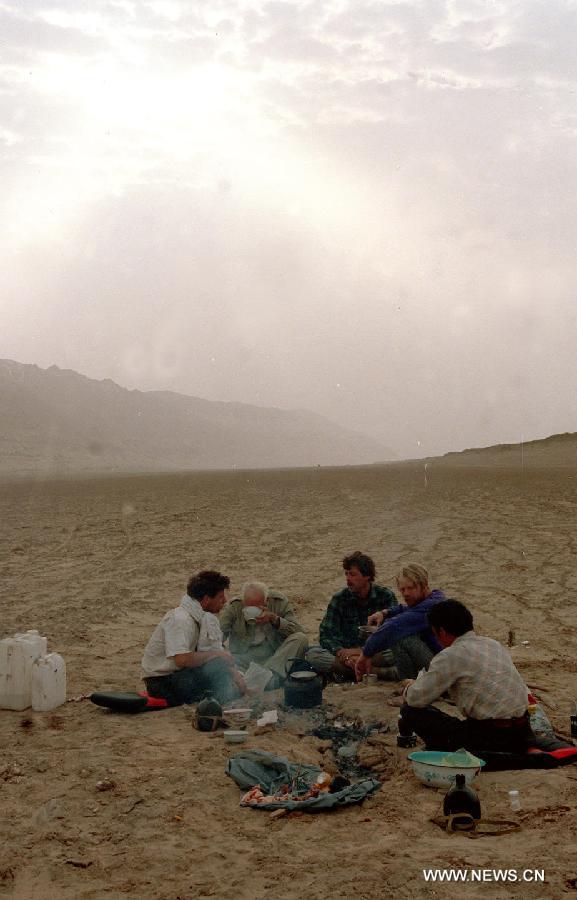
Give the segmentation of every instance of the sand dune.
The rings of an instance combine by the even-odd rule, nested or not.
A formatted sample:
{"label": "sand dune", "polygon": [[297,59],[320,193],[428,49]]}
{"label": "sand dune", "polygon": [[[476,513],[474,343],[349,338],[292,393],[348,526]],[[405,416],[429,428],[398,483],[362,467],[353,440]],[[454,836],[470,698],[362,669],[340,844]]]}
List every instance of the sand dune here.
{"label": "sand dune", "polygon": [[[360,547],[376,558],[381,582],[390,585],[399,565],[414,559],[431,570],[433,583],[472,606],[478,630],[504,641],[512,626],[520,643],[512,652],[527,682],[538,685],[554,724],[567,733],[571,703],[577,698],[577,620],[575,589],[577,470],[428,468],[413,466],[219,473],[11,483],[2,487],[2,635],[37,626],[68,661],[70,698],[96,689],[137,687],[141,650],[160,615],[177,601],[190,572],[214,564],[232,576],[234,590],[249,576],[261,577],[291,596],[313,635],[330,594],[342,583],[340,560],[346,552]],[[509,818],[507,791],[517,787],[523,803],[522,832],[500,838],[449,837],[428,821],[439,809],[443,793],[419,785],[392,734],[386,736],[383,789],[362,805],[331,814],[291,816],[271,822],[267,813],[240,809],[238,788],[223,774],[228,754],[222,740],[194,732],[185,708],[131,717],[109,715],[87,702],[69,703],[51,715],[0,711],[2,817],[0,827],[0,895],[15,897],[94,898],[132,895],[139,898],[346,898],[456,896],[454,886],[425,884],[422,868],[545,869],[546,885],[473,884],[457,889],[461,896],[559,898],[576,889],[577,873],[573,852],[577,832],[576,769],[483,774],[477,785],[485,816]],[[395,726],[396,712],[384,703],[391,686],[326,689],[325,701],[354,714]],[[322,762],[318,741],[292,725],[249,741],[301,761]],[[109,777],[113,789],[99,793],[95,783]]]}
{"label": "sand dune", "polygon": [[471,467],[484,466],[518,469],[564,467],[573,468],[577,466],[577,433],[565,433],[552,435],[544,439],[524,441],[514,444],[502,444],[480,448],[472,448],[459,452],[450,452],[441,457],[428,460],[431,464],[454,467],[459,466]]}

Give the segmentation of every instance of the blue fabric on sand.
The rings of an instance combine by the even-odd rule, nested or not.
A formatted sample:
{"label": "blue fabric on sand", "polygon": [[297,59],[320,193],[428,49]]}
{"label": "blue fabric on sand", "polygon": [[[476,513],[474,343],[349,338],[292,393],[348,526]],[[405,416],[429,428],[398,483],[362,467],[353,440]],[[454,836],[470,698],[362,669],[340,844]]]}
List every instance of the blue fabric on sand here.
{"label": "blue fabric on sand", "polygon": [[[297,777],[304,793],[315,783],[321,770],[318,766],[292,763],[287,759],[259,749],[242,751],[229,759],[226,772],[236,783],[242,791],[247,791],[258,784],[265,794],[273,794],[284,785],[292,783]],[[288,799],[259,804],[256,808],[270,810],[285,808],[289,810],[306,809],[311,812],[328,810],[342,806],[360,802],[381,787],[381,782],[376,779],[368,778],[332,794],[324,792],[315,797],[301,801]]]}

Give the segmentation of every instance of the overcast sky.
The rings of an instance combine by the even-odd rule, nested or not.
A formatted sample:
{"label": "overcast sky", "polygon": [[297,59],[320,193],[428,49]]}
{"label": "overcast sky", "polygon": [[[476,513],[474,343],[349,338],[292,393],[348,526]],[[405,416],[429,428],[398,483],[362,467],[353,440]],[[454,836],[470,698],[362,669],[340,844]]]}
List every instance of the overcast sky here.
{"label": "overcast sky", "polygon": [[573,0],[366,2],[362,0],[274,0],[0,0],[0,228],[1,313],[0,358],[69,368],[131,388],[176,390],[205,398],[310,409],[379,438],[405,457],[577,430],[577,245],[577,3]]}

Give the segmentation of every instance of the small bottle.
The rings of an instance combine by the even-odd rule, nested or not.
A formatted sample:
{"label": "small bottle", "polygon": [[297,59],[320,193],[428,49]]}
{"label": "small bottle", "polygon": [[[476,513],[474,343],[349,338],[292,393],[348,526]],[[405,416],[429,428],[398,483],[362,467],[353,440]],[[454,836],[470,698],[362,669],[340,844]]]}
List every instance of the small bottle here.
{"label": "small bottle", "polygon": [[397,722],[398,731],[397,740],[397,746],[400,748],[411,748],[417,746],[417,735],[413,732],[407,735],[402,733],[401,728],[402,716],[399,714]]}
{"label": "small bottle", "polygon": [[449,790],[445,796],[443,804],[443,811],[445,816],[453,816],[453,827],[465,830],[474,829],[475,821],[481,818],[481,808],[477,794],[466,782],[464,774],[460,773],[456,775],[456,782]]}
{"label": "small bottle", "polygon": [[510,790],[508,793],[509,797],[511,810],[514,812],[519,812],[522,808],[518,790]]}
{"label": "small bottle", "polygon": [[529,715],[529,722],[533,732],[536,737],[555,737],[553,727],[541,705],[538,703],[530,703],[527,708]]}
{"label": "small bottle", "polygon": [[570,717],[570,730],[572,738],[577,738],[577,703],[573,703],[573,709],[572,713]]}
{"label": "small bottle", "polygon": [[318,788],[319,792],[329,792],[330,790],[333,779],[333,776],[326,772],[321,771],[317,777],[314,787]]}

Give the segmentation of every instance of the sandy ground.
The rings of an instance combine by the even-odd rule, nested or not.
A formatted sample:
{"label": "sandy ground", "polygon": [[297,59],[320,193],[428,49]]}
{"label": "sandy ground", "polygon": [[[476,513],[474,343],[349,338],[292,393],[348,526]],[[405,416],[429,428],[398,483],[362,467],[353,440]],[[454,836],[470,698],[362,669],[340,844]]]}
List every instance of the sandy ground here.
{"label": "sandy ground", "polygon": [[[341,557],[359,547],[375,557],[381,582],[390,586],[400,565],[413,560],[428,566],[434,585],[471,605],[478,630],[505,642],[509,628],[530,645],[512,649],[518,665],[529,684],[536,685],[556,726],[567,733],[571,701],[577,698],[577,619],[575,589],[577,470],[535,471],[436,469],[406,466],[10,483],[2,486],[1,534],[2,636],[36,626],[67,660],[69,698],[100,689],[138,688],[140,656],[148,636],[162,614],[178,601],[190,572],[214,566],[231,575],[233,591],[248,577],[259,577],[291,596],[313,636],[330,594],[342,584]],[[419,784],[391,732],[382,749],[383,788],[365,803],[329,814],[298,814],[272,821],[266,812],[240,809],[238,788],[223,772],[229,753],[222,740],[192,730],[189,711],[182,708],[131,717],[112,715],[83,700],[46,713],[0,711],[0,895],[25,898],[88,898],[131,895],[141,898],[369,898],[391,896],[560,897],[577,889],[577,842],[576,765],[545,773],[535,771],[483,774],[477,783],[485,817],[510,818],[507,790],[518,788],[523,804],[522,831],[499,838],[448,836],[428,820],[440,809],[443,793]],[[385,684],[374,687],[331,687],[325,691],[326,701],[352,715],[394,725],[397,713],[384,702],[392,688]],[[423,868],[482,869],[545,870],[545,883],[472,883],[456,886],[426,883]],[[249,745],[287,754],[291,759],[323,763],[318,741],[294,724],[251,739]],[[106,778],[115,783],[111,790],[99,793],[95,784]]]}

